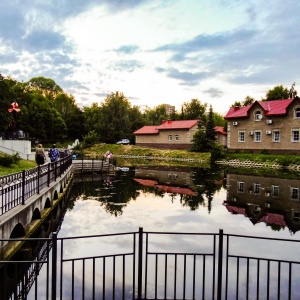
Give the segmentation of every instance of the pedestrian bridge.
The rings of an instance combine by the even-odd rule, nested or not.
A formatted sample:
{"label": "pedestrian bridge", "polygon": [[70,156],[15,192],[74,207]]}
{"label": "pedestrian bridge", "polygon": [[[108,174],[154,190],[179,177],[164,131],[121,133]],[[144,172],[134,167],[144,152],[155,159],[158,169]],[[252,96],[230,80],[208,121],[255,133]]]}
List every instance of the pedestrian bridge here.
{"label": "pedestrian bridge", "polygon": [[6,260],[13,256],[21,246],[22,242],[11,243],[12,239],[27,238],[34,235],[39,227],[52,211],[60,209],[64,199],[68,197],[72,187],[73,177],[75,172],[100,171],[113,171],[115,167],[111,162],[100,160],[72,160],[71,155],[56,162],[43,165],[29,170],[25,170],[19,173],[1,177],[0,180],[0,221],[0,258]]}

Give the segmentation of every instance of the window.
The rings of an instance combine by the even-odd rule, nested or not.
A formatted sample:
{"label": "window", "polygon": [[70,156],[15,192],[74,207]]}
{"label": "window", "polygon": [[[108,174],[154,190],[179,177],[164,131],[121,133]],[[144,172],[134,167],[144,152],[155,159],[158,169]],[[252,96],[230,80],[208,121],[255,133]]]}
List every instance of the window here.
{"label": "window", "polygon": [[272,196],[275,197],[279,197],[279,186],[272,185]]}
{"label": "window", "polygon": [[261,111],[255,111],[255,121],[261,121],[262,119],[262,115]]}
{"label": "window", "polygon": [[300,220],[300,212],[298,211],[293,211],[292,213],[293,217],[293,221],[295,222],[299,222]]}
{"label": "window", "polygon": [[238,142],[245,142],[245,131],[239,131],[238,134]]}
{"label": "window", "polygon": [[260,186],[262,185],[255,183],[253,185],[253,193],[257,195],[260,194]]}
{"label": "window", "polygon": [[261,142],[261,131],[255,131],[255,142]]}
{"label": "window", "polygon": [[278,130],[274,130],[276,131],[273,131],[273,142],[280,142],[280,132]]}
{"label": "window", "polygon": [[238,184],[237,188],[239,193],[244,193],[244,182],[240,182],[236,183]]}
{"label": "window", "polygon": [[168,136],[168,140],[171,141],[172,141],[172,134],[169,134]]}
{"label": "window", "polygon": [[300,118],[300,107],[296,107],[294,110],[294,118]]}
{"label": "window", "polygon": [[291,138],[292,142],[298,142],[300,141],[299,136],[299,129],[293,129],[292,132],[292,136]]}
{"label": "window", "polygon": [[291,198],[293,200],[299,200],[299,189],[294,187],[292,187],[290,188]]}
{"label": "window", "polygon": [[179,141],[179,135],[176,134],[175,137],[175,141]]}

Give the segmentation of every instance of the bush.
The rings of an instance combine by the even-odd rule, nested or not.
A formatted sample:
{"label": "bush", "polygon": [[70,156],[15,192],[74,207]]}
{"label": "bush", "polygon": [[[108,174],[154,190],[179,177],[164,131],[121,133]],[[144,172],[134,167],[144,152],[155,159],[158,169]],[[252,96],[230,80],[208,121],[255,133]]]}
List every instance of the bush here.
{"label": "bush", "polygon": [[93,131],[89,131],[87,135],[85,135],[83,141],[86,146],[90,146],[96,144],[99,140],[98,135],[95,130],[91,130]]}
{"label": "bush", "polygon": [[9,155],[3,155],[5,156],[0,156],[0,165],[6,167],[10,167],[14,162],[14,157]]}

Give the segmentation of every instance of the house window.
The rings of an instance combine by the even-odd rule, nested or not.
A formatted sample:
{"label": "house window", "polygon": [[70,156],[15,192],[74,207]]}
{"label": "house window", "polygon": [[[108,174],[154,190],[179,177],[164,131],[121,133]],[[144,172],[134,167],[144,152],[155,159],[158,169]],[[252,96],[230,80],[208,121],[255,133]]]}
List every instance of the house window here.
{"label": "house window", "polygon": [[257,195],[261,194],[260,193],[260,189],[261,185],[256,183],[254,183],[253,186],[253,193]]}
{"label": "house window", "polygon": [[169,134],[168,136],[168,140],[171,141],[172,141],[172,134]]}
{"label": "house window", "polygon": [[291,187],[290,190],[291,199],[294,200],[299,200],[299,189],[294,187]]}
{"label": "house window", "polygon": [[273,142],[280,142],[280,132],[278,130],[274,130],[276,131],[273,131]]}
{"label": "house window", "polygon": [[294,110],[294,118],[298,119],[299,117],[300,119],[300,107],[296,107]]}
{"label": "house window", "polygon": [[299,222],[300,220],[300,212],[298,211],[293,211],[292,214],[294,223],[295,222]]}
{"label": "house window", "polygon": [[272,186],[272,196],[275,197],[279,197],[279,186],[273,185]]}
{"label": "house window", "polygon": [[255,142],[261,142],[261,131],[255,131],[254,135],[255,133]]}
{"label": "house window", "polygon": [[179,135],[176,134],[175,137],[175,141],[179,141]]}
{"label": "house window", "polygon": [[298,142],[300,141],[299,130],[300,129],[293,129],[292,132],[292,136],[291,138],[292,142]]}
{"label": "house window", "polygon": [[237,188],[238,193],[244,193],[244,182],[238,182],[237,185],[238,185]]}
{"label": "house window", "polygon": [[262,119],[262,115],[261,111],[257,110],[259,111],[255,111],[255,121],[261,121]]}
{"label": "house window", "polygon": [[245,131],[239,131],[238,134],[238,142],[245,142]]}

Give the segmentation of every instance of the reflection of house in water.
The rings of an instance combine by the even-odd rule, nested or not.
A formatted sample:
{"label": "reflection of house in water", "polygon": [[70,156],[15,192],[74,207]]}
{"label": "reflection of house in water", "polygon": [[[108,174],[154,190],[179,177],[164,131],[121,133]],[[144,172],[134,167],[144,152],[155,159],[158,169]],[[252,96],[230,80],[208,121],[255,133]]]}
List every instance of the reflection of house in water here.
{"label": "reflection of house in water", "polygon": [[242,214],[248,217],[253,224],[263,222],[273,226],[288,227],[290,231],[294,233],[300,230],[300,180],[292,179],[286,179],[267,177],[261,177],[248,175],[232,174],[227,174],[227,200],[224,204],[229,212],[236,214]]}
{"label": "reflection of house in water", "polygon": [[181,167],[180,169],[167,167],[166,168],[160,167],[143,167],[135,169],[135,176],[134,180],[139,183],[145,186],[149,186],[154,187],[162,191],[162,192],[178,194],[182,194],[190,196],[197,196],[192,178],[192,171],[188,168],[185,169]]}

